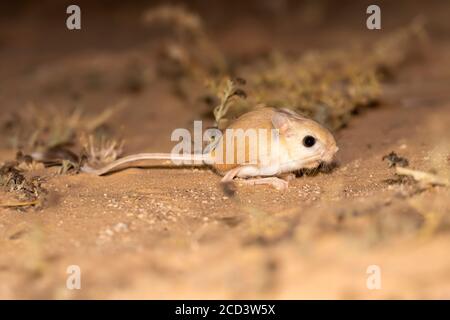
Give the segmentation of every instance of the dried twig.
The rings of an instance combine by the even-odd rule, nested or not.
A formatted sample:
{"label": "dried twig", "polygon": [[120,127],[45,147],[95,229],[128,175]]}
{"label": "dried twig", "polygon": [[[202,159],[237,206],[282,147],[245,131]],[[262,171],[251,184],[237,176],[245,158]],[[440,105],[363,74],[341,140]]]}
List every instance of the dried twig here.
{"label": "dried twig", "polygon": [[19,202],[12,202],[0,203],[0,207],[21,207],[38,205],[40,202],[40,200],[33,200],[35,201]]}
{"label": "dried twig", "polygon": [[412,176],[416,181],[421,182],[425,184],[433,185],[450,186],[450,182],[448,178],[437,176],[437,175],[421,171],[408,169],[406,168],[400,167],[396,167],[396,174],[401,175],[403,175]]}

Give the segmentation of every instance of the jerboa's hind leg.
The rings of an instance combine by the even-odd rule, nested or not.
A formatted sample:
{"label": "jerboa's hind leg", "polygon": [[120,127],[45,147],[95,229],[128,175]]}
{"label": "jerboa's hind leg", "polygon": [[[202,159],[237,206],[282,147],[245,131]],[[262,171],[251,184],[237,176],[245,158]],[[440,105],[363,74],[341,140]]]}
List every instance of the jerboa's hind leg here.
{"label": "jerboa's hind leg", "polygon": [[270,185],[276,189],[279,190],[284,190],[288,188],[288,181],[275,177],[265,177],[263,178],[257,178],[247,179],[239,181],[239,183],[254,185],[261,185],[265,184]]}
{"label": "jerboa's hind leg", "polygon": [[[275,177],[265,177],[263,178],[253,178],[240,180],[240,183],[254,185],[259,185],[266,184],[271,186],[278,190],[283,190],[288,188],[288,181]],[[257,175],[258,168],[254,166],[242,166],[244,167],[239,167],[229,170],[224,176],[221,181],[222,184],[227,184],[232,183],[233,179],[241,174],[244,175],[252,176],[252,174]]]}

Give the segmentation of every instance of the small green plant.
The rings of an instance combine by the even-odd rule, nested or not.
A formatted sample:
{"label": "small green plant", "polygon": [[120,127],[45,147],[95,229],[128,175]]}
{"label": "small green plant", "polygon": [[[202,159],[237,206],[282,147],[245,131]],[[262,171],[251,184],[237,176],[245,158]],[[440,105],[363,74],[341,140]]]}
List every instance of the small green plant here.
{"label": "small green plant", "polygon": [[[94,115],[87,115],[79,108],[71,110],[63,109],[57,109],[53,107],[43,107],[38,110],[34,105],[30,104],[19,112],[14,114],[2,127],[2,134],[8,137],[12,147],[31,159],[30,154],[47,166],[60,165],[59,173],[78,172],[80,166],[81,152],[85,151],[89,161],[95,163],[104,163],[115,160],[122,153],[123,143],[118,143],[112,137],[113,131],[108,123],[112,116],[121,108],[123,104],[119,104]],[[23,170],[31,170],[38,167],[34,162],[26,163],[22,161],[20,165]],[[90,137],[85,139],[86,135]]]}

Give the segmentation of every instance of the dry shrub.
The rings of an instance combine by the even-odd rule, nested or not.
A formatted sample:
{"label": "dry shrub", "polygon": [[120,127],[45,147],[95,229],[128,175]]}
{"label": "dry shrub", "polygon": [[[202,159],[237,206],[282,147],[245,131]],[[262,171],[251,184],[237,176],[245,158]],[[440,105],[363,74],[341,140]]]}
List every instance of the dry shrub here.
{"label": "dry shrub", "polygon": [[170,5],[163,5],[163,6],[152,8],[146,11],[143,18],[144,22],[148,27],[155,28],[159,28],[166,31],[169,35],[163,44],[161,49],[159,65],[159,70],[161,75],[180,81],[187,77],[202,81],[213,74],[220,74],[225,72],[227,67],[224,56],[216,46],[210,39],[205,31],[202,19],[196,14],[180,6]]}
{"label": "dry shrub", "polygon": [[[195,93],[195,85],[199,83],[208,83],[208,89],[203,96],[218,96],[219,100],[214,112],[217,124],[221,120],[226,122],[261,104],[276,107],[291,108],[316,120],[332,129],[337,129],[345,125],[358,108],[370,106],[378,103],[381,96],[381,83],[388,78],[392,78],[400,67],[419,51],[418,46],[426,37],[422,21],[416,20],[410,25],[384,37],[370,48],[356,48],[319,52],[309,51],[302,55],[292,57],[276,52],[271,52],[268,58],[254,60],[233,65],[227,64],[226,55],[221,52],[207,35],[201,17],[179,6],[163,6],[147,10],[144,21],[152,27],[164,25],[171,35],[170,40],[163,45],[164,54],[160,64],[163,68],[163,74],[170,75],[178,92],[184,99]],[[248,100],[233,100],[224,108],[219,108],[223,102],[223,93],[230,85],[229,80],[223,80],[224,76],[232,79],[231,70],[237,70],[247,81]],[[217,109],[225,109],[218,120]]]}
{"label": "dry shrub", "polygon": [[241,74],[245,75],[248,85],[247,89],[248,97],[245,101],[241,100],[229,109],[228,117],[233,118],[261,104],[277,107],[288,108],[295,110],[312,118],[332,129],[338,129],[346,124],[354,112],[360,108],[375,105],[381,100],[381,85],[388,75],[392,75],[417,52],[417,39],[425,39],[423,24],[414,23],[386,37],[371,48],[366,49],[356,48],[344,51],[336,50],[325,52],[309,52],[297,57],[289,57],[283,54],[275,52],[270,55],[268,59],[242,67]]}
{"label": "dry shrub", "polygon": [[104,136],[96,137],[90,134],[87,138],[85,137],[81,138],[83,149],[82,154],[86,157],[86,161],[89,166],[94,167],[101,166],[114,161],[123,155],[123,150],[124,142],[113,139],[109,139]]}
{"label": "dry shrub", "polygon": [[26,151],[30,153],[37,152],[44,152],[47,150],[59,147],[74,146],[78,146],[80,137],[84,134],[103,134],[108,126],[107,123],[122,105],[113,106],[96,115],[87,115],[79,108],[70,110],[57,108],[52,106],[47,106],[39,108],[33,104],[29,104],[24,108],[19,111],[9,114],[7,119],[1,126],[2,134],[7,137],[6,141],[9,147]]}

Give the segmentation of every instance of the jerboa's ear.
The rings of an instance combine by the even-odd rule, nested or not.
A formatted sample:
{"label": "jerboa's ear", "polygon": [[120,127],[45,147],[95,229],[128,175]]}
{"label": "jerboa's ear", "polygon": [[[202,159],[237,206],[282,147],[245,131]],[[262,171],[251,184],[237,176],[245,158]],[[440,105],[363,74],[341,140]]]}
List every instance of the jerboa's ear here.
{"label": "jerboa's ear", "polygon": [[293,110],[292,109],[282,108],[281,108],[277,111],[284,113],[293,117],[294,118],[299,119],[297,120],[302,120],[306,119],[305,117],[299,114]]}
{"label": "jerboa's ear", "polygon": [[286,133],[289,129],[290,127],[290,120],[288,115],[284,113],[280,112],[275,112],[272,117],[272,123],[275,129],[278,129],[281,134],[282,134]]}

